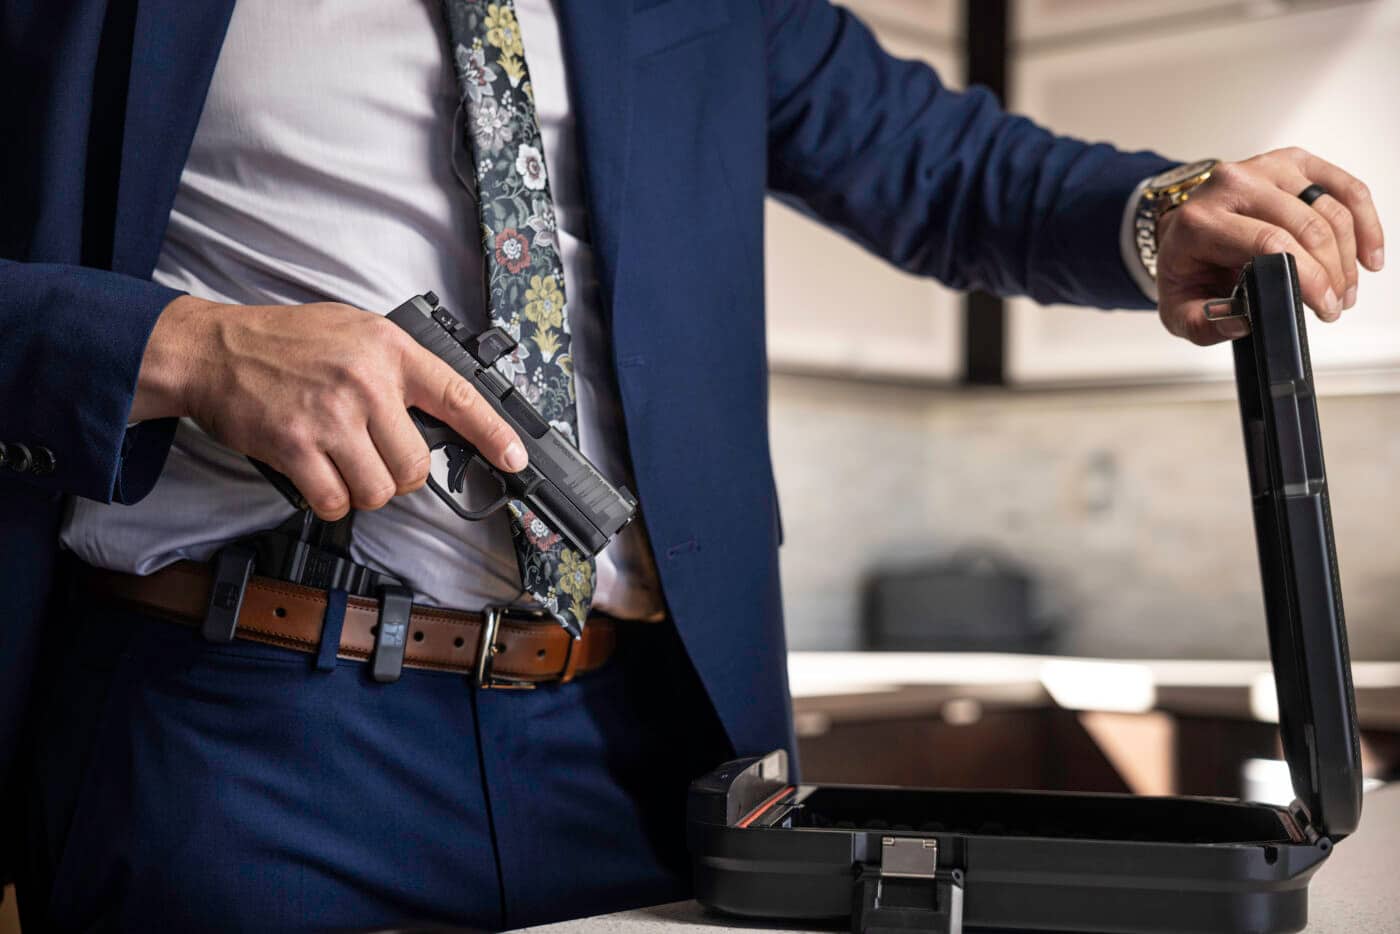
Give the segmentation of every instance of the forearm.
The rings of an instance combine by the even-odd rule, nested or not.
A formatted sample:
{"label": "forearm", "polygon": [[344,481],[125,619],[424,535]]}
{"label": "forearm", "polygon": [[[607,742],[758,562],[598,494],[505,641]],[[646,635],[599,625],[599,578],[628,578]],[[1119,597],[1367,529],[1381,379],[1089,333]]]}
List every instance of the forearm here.
{"label": "forearm", "polygon": [[1024,118],[1005,114],[987,91],[951,92],[925,63],[894,59],[880,48],[867,28],[846,12],[822,2],[769,0],[770,108],[770,188],[907,271],[933,276],[954,287],[1027,294],[1043,302],[1059,301],[1114,307],[1144,306],[1147,302],[1122,261],[1119,237],[1123,209],[1137,183],[1170,164],[1152,153],[1132,153],[1055,135]]}

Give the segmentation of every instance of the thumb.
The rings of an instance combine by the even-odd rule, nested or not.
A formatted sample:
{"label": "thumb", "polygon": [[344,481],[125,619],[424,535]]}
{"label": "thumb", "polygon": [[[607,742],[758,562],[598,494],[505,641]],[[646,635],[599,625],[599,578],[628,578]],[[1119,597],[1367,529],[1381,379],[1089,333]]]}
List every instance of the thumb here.
{"label": "thumb", "polygon": [[1219,295],[1189,295],[1171,290],[1162,290],[1159,303],[1159,314],[1168,331],[1202,347],[1244,337],[1251,333],[1248,321],[1241,317],[1219,318],[1218,308],[1215,320],[1206,316],[1206,303],[1219,299]]}

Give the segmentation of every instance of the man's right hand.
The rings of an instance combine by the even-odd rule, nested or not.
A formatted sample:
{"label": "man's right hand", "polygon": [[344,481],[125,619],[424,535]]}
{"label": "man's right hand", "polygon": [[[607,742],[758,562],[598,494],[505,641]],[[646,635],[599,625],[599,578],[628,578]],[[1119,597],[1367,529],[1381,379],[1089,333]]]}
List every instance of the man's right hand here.
{"label": "man's right hand", "polygon": [[511,473],[526,466],[527,455],[516,434],[460,375],[380,315],[336,303],[283,306],[224,305],[184,295],[167,306],[158,319],[144,354],[131,420],[188,415],[223,445],[263,461],[289,477],[322,519],[336,520],[352,509],[378,509],[396,495],[419,489],[426,481],[431,463],[430,453],[406,411],[412,405],[449,424],[496,466]]}

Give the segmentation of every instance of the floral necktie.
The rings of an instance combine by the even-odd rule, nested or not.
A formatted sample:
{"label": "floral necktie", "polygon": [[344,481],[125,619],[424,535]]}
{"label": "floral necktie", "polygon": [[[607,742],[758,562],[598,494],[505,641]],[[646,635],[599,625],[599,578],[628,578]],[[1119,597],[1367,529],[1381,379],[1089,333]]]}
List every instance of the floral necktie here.
{"label": "floral necktie", "polygon": [[[553,427],[578,444],[569,325],[565,309],[564,276],[539,126],[513,0],[490,4],[476,0],[443,0],[458,84],[466,111],[465,136],[474,164],[491,323],[510,332],[518,347],[495,366]],[[524,589],[538,598],[553,617],[575,636],[581,633],[595,589],[594,561],[571,550],[523,503],[513,500],[509,506],[513,539]]]}

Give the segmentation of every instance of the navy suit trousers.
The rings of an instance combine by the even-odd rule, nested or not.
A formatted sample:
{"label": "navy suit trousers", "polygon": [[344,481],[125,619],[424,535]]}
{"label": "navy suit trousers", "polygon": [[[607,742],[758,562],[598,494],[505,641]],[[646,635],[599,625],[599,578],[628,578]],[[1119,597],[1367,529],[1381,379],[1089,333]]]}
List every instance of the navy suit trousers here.
{"label": "navy suit trousers", "polygon": [[397,684],[374,684],[362,663],[342,660],[320,671],[313,656],[253,643],[207,644],[193,630],[120,607],[71,598],[43,683],[42,722],[31,757],[27,862],[21,869],[20,907],[26,930],[339,930],[442,923],[489,929],[559,920],[683,898],[690,892],[683,831],[686,783],[730,756],[730,746],[670,623],[627,627],[611,664],[574,682],[530,691],[477,691],[463,675],[406,669]]}

